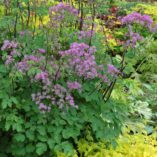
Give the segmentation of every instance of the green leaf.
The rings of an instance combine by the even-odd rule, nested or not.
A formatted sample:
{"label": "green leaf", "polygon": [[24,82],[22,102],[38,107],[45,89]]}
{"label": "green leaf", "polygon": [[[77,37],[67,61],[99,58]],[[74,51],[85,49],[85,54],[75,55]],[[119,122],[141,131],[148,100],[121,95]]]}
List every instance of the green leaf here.
{"label": "green leaf", "polygon": [[11,128],[12,124],[8,122],[5,124],[5,128],[7,132],[10,128]]}
{"label": "green leaf", "polygon": [[2,100],[2,108],[5,109],[8,107],[12,107],[13,104],[17,104],[18,102],[16,98],[14,97],[8,98],[10,97],[6,97],[6,98]]}
{"label": "green leaf", "polygon": [[5,109],[9,106],[11,107],[12,105],[11,101],[8,100],[10,99],[3,99],[2,104],[2,108]]}
{"label": "green leaf", "polygon": [[25,138],[25,136],[24,135],[19,133],[20,134],[15,134],[14,137],[17,142],[24,142]]}
{"label": "green leaf", "polygon": [[50,149],[54,149],[54,147],[55,143],[53,139],[48,139],[48,141],[47,142]]}
{"label": "green leaf", "polygon": [[63,142],[59,145],[54,148],[59,151],[63,151],[65,154],[69,154],[69,155],[73,153],[73,147],[71,143],[67,141]]}
{"label": "green leaf", "polygon": [[33,144],[29,144],[27,145],[26,146],[26,152],[31,153],[33,153],[35,148]]}
{"label": "green leaf", "polygon": [[[16,130],[17,132],[21,132],[23,129],[21,124],[19,123],[14,123],[16,124],[12,125],[13,130]],[[18,122],[19,122],[19,121],[18,120]]]}
{"label": "green leaf", "polygon": [[71,137],[75,138],[75,137],[79,135],[80,131],[78,130],[76,129],[78,128],[71,128],[73,127],[65,129],[64,129],[62,133],[63,137],[63,138],[67,139]]}
{"label": "green leaf", "polygon": [[47,129],[48,132],[51,133],[54,131],[54,127],[52,126],[48,126]]}
{"label": "green leaf", "polygon": [[4,65],[0,65],[0,73],[5,73],[6,71],[6,69]]}
{"label": "green leaf", "polygon": [[27,131],[26,132],[26,136],[29,140],[33,141],[35,138],[34,132],[29,130]]}
{"label": "green leaf", "polygon": [[40,133],[37,137],[38,140],[42,142],[46,142],[48,139],[48,137],[44,135],[40,135]]}
{"label": "green leaf", "polygon": [[25,147],[23,143],[16,143],[18,144],[13,143],[11,146],[13,156],[26,156],[26,152]]}
{"label": "green leaf", "polygon": [[47,145],[44,143],[38,143],[36,146],[36,152],[38,155],[42,155],[43,153],[47,151]]}
{"label": "green leaf", "polygon": [[46,135],[46,131],[44,126],[38,126],[37,128],[37,132],[38,131],[40,135]]}

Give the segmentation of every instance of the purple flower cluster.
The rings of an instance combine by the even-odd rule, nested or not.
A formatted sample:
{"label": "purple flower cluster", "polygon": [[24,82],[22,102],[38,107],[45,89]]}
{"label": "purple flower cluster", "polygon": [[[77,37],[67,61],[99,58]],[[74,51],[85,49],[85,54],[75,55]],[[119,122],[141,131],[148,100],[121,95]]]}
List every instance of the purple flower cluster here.
{"label": "purple flower cluster", "polygon": [[103,82],[108,83],[109,81],[106,75],[98,74],[98,76]]}
{"label": "purple flower cluster", "polygon": [[153,22],[152,18],[148,15],[143,15],[137,12],[134,12],[122,18],[121,21],[122,24],[129,24],[138,23],[144,26],[145,26],[150,29],[152,24],[153,24]]}
{"label": "purple flower cluster", "polygon": [[[44,102],[49,102],[49,104],[56,105],[60,108],[71,106],[77,108],[79,107],[76,105],[75,104],[74,99],[71,95],[66,89],[67,88],[65,88],[59,84],[54,85],[50,84],[52,85],[46,85],[42,87],[42,92],[40,92],[32,94],[32,100],[38,105],[40,110],[45,109],[43,110],[47,110],[50,111],[50,107],[47,107]],[[42,109],[41,108],[42,106]]]}
{"label": "purple flower cluster", "polygon": [[68,80],[67,85],[67,87],[71,90],[80,90],[81,88],[81,84],[76,81],[74,82],[69,82]]}
{"label": "purple flower cluster", "polygon": [[[107,76],[103,74],[105,73],[104,69],[104,65],[97,65],[94,54],[96,52],[96,48],[94,46],[92,47],[84,43],[78,43],[74,42],[76,43],[72,43],[69,50],[64,51],[60,51],[59,53],[62,57],[66,58],[67,56],[68,62],[68,69],[71,69],[77,76],[82,77],[86,79],[93,79],[98,78],[102,80],[103,82],[107,83],[108,81]],[[70,88],[75,88],[73,87],[73,83],[72,85],[68,83],[68,86],[70,86]],[[81,87],[75,82],[74,86],[75,85],[79,87]]]}
{"label": "purple flower cluster", "polygon": [[110,75],[114,76],[117,76],[120,72],[114,65],[109,64],[107,65],[108,69],[107,71]]}
{"label": "purple flower cluster", "polygon": [[12,49],[16,49],[18,45],[18,43],[14,41],[5,40],[2,47],[1,46],[1,50],[7,50]]}
{"label": "purple flower cluster", "polygon": [[38,51],[42,54],[46,53],[46,50],[41,48],[39,48]]}
{"label": "purple flower cluster", "polygon": [[20,57],[21,55],[22,54],[15,49],[13,49],[10,53],[11,56],[13,57],[17,56]]}
{"label": "purple flower cluster", "polygon": [[136,47],[136,43],[139,41],[142,41],[143,39],[142,35],[141,37],[139,33],[131,33],[130,35],[130,39],[126,41],[128,42],[126,44],[127,46],[131,45],[132,48],[135,48]]}
{"label": "purple flower cluster", "polygon": [[23,73],[27,72],[30,68],[31,67],[36,65],[37,63],[37,65],[41,62],[45,60],[45,57],[43,56],[27,55],[25,55],[23,59],[20,61],[16,63],[16,67],[19,71]]}
{"label": "purple flower cluster", "polygon": [[65,12],[63,11],[68,11],[69,13],[74,15],[77,16],[78,14],[78,10],[71,6],[71,5],[61,2],[62,3],[60,3],[57,5],[50,7],[49,12],[51,13],[49,14],[56,13],[60,13],[61,14]]}
{"label": "purple flower cluster", "polygon": [[[46,85],[50,85],[50,83],[51,85],[49,76],[50,74],[48,73],[50,72],[45,69],[45,65],[43,64],[47,64],[45,62],[45,56],[29,55],[25,55],[23,59],[15,64],[16,69],[22,73],[24,75],[26,75],[28,71],[32,69],[30,68],[35,68],[35,69],[40,72],[38,72],[35,74],[31,76],[30,75],[31,82],[41,82]],[[53,63],[52,62],[48,62],[49,65],[54,71],[56,69],[54,66],[54,70],[53,67]]]}
{"label": "purple flower cluster", "polygon": [[15,61],[15,59],[10,55],[8,55],[5,62],[5,65],[9,65]]}
{"label": "purple flower cluster", "polygon": [[95,32],[90,30],[86,30],[88,31],[80,31],[78,34],[78,38],[79,40],[84,39],[89,39],[93,36]]}
{"label": "purple flower cluster", "polygon": [[52,111],[51,110],[51,107],[44,105],[46,104],[41,103],[39,104],[39,108],[43,113],[48,112]]}
{"label": "purple flower cluster", "polygon": [[48,72],[41,71],[43,72],[36,74],[35,79],[36,80],[41,80],[43,82],[47,82],[48,80]]}
{"label": "purple flower cluster", "polygon": [[74,69],[74,70],[78,76],[82,76],[88,79],[88,78],[92,79],[96,77],[97,75],[97,65],[95,59],[94,53],[96,52],[96,48],[94,47],[89,47],[87,44],[83,43],[72,43],[69,50],[59,52],[61,56],[68,56],[69,58],[69,67],[75,68]]}
{"label": "purple flower cluster", "polygon": [[146,27],[149,31],[154,32],[155,32],[157,27],[154,26],[153,28],[153,22],[152,18],[148,15],[143,15],[139,13],[135,12],[132,13],[126,16],[121,19],[122,24],[128,24],[129,30],[128,34],[125,35],[130,38],[129,39],[129,40],[126,41],[126,46],[132,46],[130,47],[134,48],[136,47],[136,43],[139,41],[143,40],[143,38],[139,33],[135,33],[132,31],[132,27],[131,24],[137,23],[141,25]]}
{"label": "purple flower cluster", "polygon": [[136,47],[136,43],[139,41],[141,41],[145,38],[138,33],[134,33],[132,30],[132,26],[130,25],[128,26],[129,30],[128,33],[126,35],[127,38],[130,38],[126,41],[126,45],[127,47],[132,46],[130,47],[135,48]]}
{"label": "purple flower cluster", "polygon": [[67,105],[69,105],[73,107],[77,108],[77,105],[75,105],[74,100],[74,99],[70,94],[69,92],[68,94],[68,92],[65,88],[58,84],[57,83],[54,87],[54,93],[58,98],[59,96],[59,100],[57,102],[56,100],[58,99],[55,99],[55,101],[60,108],[61,108],[65,105],[69,106]]}
{"label": "purple flower cluster", "polygon": [[19,71],[23,73],[29,70],[29,66],[27,62],[27,60],[23,60],[21,61],[17,63],[16,62],[16,67]]}
{"label": "purple flower cluster", "polygon": [[18,43],[16,41],[12,41],[6,40],[3,42],[3,44],[1,48],[2,51],[7,51],[8,52],[8,56],[7,54],[5,61],[5,65],[9,65],[13,63],[15,61],[15,57],[18,56],[18,57],[22,55],[16,50],[18,47]]}
{"label": "purple flower cluster", "polygon": [[64,20],[65,16],[66,13],[70,13],[69,14],[74,16],[78,16],[78,10],[71,6],[71,5],[61,2],[62,3],[60,3],[57,5],[53,6],[49,8],[49,12],[50,20],[53,26],[58,26],[58,24]]}

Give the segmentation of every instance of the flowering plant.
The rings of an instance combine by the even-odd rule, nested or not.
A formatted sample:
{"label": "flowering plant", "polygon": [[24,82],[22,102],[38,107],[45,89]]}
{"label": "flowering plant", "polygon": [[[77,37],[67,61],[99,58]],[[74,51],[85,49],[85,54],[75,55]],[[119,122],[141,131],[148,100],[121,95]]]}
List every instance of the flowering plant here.
{"label": "flowering plant", "polygon": [[[131,64],[129,58],[124,55],[132,48],[136,48],[137,42],[143,40],[144,36],[134,31],[135,25],[139,25],[151,32],[155,25],[149,16],[137,13],[133,13],[122,18],[122,26],[119,22],[117,9],[113,7],[109,11],[117,17],[108,16],[108,22],[112,24],[116,18],[118,24],[111,27],[100,22],[96,18],[100,10],[96,10],[103,4],[110,4],[102,0],[98,1],[71,1],[72,5],[64,2],[57,3],[53,1],[33,1],[29,0],[23,1],[18,1],[5,1],[5,3],[0,3],[4,8],[4,18],[0,19],[0,23],[5,25],[0,25],[0,29],[3,33],[0,36],[0,135],[0,156],[11,156],[13,157],[30,156],[34,157],[43,156],[53,157],[59,151],[72,155],[80,138],[86,137],[86,129],[90,130],[94,141],[105,141],[105,143],[115,145],[115,141],[121,132],[124,123],[128,117],[130,100],[136,97],[135,93],[139,93],[134,90],[124,93],[121,88],[125,83],[129,88],[133,85],[139,86],[131,79],[127,82],[122,79],[125,75],[125,68]],[[130,31],[125,35],[126,40],[122,42],[120,46],[115,42],[121,41],[114,36],[112,29],[116,29],[125,30],[127,25]],[[105,34],[106,26],[108,26],[109,33]],[[112,42],[108,44],[108,38],[113,39]],[[109,50],[112,44],[112,49],[107,52],[106,46]],[[118,53],[114,52],[116,45]]]}

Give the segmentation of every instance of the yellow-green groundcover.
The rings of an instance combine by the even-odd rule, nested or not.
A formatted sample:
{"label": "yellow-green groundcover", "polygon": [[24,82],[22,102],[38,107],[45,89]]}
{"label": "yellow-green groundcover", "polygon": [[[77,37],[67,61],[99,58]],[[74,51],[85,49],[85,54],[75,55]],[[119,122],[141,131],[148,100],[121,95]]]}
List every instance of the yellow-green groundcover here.
{"label": "yellow-green groundcover", "polygon": [[[119,137],[118,141],[118,146],[116,149],[110,148],[111,149],[107,149],[104,147],[104,143],[99,143],[87,142],[87,140],[83,139],[81,139],[78,143],[78,148],[77,152],[79,152],[79,154],[78,156],[76,152],[72,157],[157,157],[157,145],[156,134],[153,134],[149,136],[145,135],[140,133],[141,134],[129,135],[127,134],[123,136]],[[58,153],[58,157],[68,157],[70,156],[60,153]]]}

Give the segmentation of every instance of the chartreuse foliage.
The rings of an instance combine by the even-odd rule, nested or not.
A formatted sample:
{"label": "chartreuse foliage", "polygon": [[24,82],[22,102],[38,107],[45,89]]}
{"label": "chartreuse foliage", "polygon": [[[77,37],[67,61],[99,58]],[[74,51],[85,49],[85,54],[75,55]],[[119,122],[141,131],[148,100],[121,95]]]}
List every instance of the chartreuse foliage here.
{"label": "chartreuse foliage", "polygon": [[93,143],[92,141],[88,142],[86,142],[88,141],[83,139],[79,141],[78,146],[78,151],[80,152],[81,156],[90,157],[98,157],[102,156],[111,157],[117,156],[118,157],[123,157],[128,156],[133,157],[151,157],[149,156],[155,157],[155,156],[157,152],[157,147],[156,136],[155,134],[151,136],[143,135],[139,134],[131,135],[126,134],[118,139],[117,144],[118,142],[118,146],[115,150],[114,148],[106,149],[104,143]]}
{"label": "chartreuse foliage", "polygon": [[[79,157],[77,156],[84,157],[108,157],[115,157],[113,156],[120,157],[124,157],[128,156],[133,157],[155,157],[157,152],[157,143],[156,139],[157,135],[154,133],[150,136],[145,135],[147,134],[136,134],[132,135],[128,134],[126,130],[122,137],[121,135],[117,141],[118,145],[116,148],[116,149],[112,147],[108,148],[107,149],[106,142],[96,142],[98,143],[93,142],[93,139],[89,132],[87,132],[86,138],[82,139],[79,140],[77,144],[77,153],[75,152],[73,156],[74,157]],[[66,154],[57,152],[58,157],[68,157]],[[79,153],[79,155],[76,154]]]}

